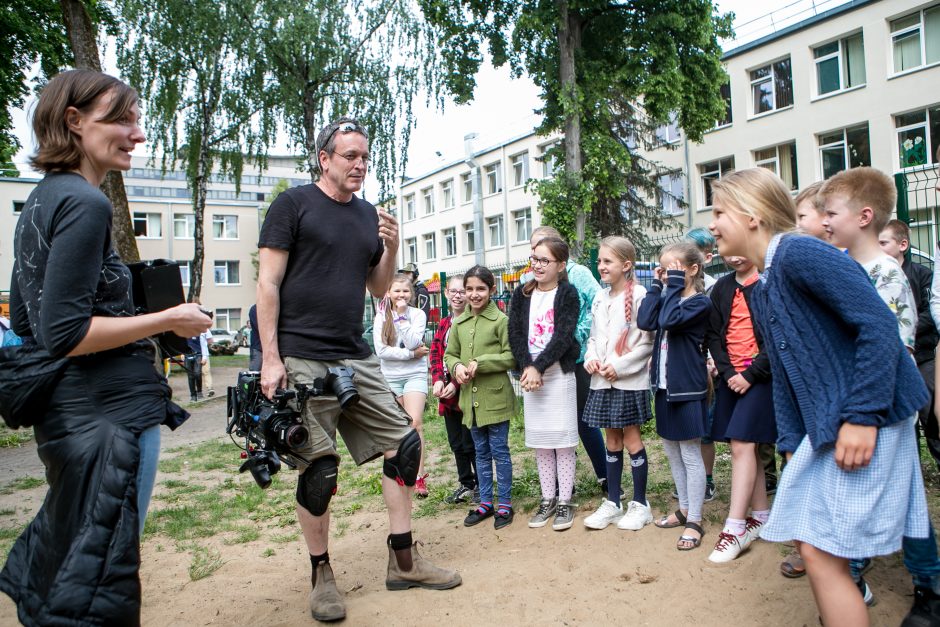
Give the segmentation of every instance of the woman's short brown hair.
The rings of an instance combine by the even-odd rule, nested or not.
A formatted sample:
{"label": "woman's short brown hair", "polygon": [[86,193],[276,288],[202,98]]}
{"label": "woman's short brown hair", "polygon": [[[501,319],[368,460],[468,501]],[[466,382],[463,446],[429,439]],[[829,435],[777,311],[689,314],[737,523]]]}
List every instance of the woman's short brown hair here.
{"label": "woman's short brown hair", "polygon": [[97,71],[77,69],[59,73],[42,89],[33,116],[33,130],[38,148],[36,153],[30,160],[32,167],[41,172],[74,170],[80,167],[84,155],[77,137],[69,129],[66,119],[66,110],[71,106],[83,112],[89,111],[105,93],[114,92],[108,111],[100,121],[108,123],[115,122],[125,116],[138,100],[137,92],[119,79]]}

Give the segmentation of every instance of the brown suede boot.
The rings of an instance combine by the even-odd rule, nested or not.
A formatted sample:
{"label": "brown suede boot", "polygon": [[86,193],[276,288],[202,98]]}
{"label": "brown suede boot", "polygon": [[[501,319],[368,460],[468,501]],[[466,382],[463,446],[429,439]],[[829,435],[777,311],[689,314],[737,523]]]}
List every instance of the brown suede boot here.
{"label": "brown suede boot", "polygon": [[456,571],[437,567],[420,555],[417,548],[419,542],[415,542],[411,547],[413,563],[413,568],[409,571],[402,571],[399,567],[393,550],[389,546],[389,559],[386,586],[388,590],[404,590],[414,587],[441,590],[449,589],[460,585],[462,581],[460,576]]}
{"label": "brown suede boot", "polygon": [[322,562],[316,566],[316,584],[309,598],[309,602],[311,613],[314,619],[324,622],[336,621],[344,619],[346,615],[345,604],[342,596],[337,589],[334,576],[329,562]]}

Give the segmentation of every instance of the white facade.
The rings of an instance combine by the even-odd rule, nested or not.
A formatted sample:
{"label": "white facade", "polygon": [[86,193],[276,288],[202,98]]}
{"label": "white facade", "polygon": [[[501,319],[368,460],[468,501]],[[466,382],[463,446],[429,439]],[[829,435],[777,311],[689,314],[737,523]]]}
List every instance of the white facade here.
{"label": "white facade", "polygon": [[[294,157],[271,157],[260,179],[258,173],[246,167],[240,191],[236,195],[234,182],[226,177],[214,177],[209,185],[204,224],[205,259],[203,269],[201,300],[204,305],[215,312],[214,326],[235,331],[246,322],[248,309],[255,301],[256,276],[252,256],[257,250],[261,213],[268,203],[267,195],[279,180],[286,179],[291,186],[309,183],[309,178],[297,169]],[[134,157],[132,168],[124,177],[141,260],[172,259],[180,262],[184,288],[188,291],[191,260],[193,256],[193,227],[192,202],[183,171],[172,171],[162,175],[158,169],[147,166],[145,159]],[[13,236],[19,212],[39,178],[0,178],[0,293],[9,291],[13,264]]]}
{"label": "white facade", "polygon": [[[940,2],[911,0],[857,0],[725,53],[724,61],[730,80],[731,121],[707,133],[700,144],[688,142],[680,129],[663,127],[661,134],[673,150],[662,147],[647,156],[673,169],[676,175],[661,179],[663,210],[677,217],[683,228],[707,225],[710,219],[709,181],[731,170],[759,166],[772,168],[791,185],[794,192],[850,166],[869,165],[890,174],[934,168],[934,155],[940,140]],[[673,196],[683,199],[689,207],[680,207]]]}
{"label": "white facade", "polygon": [[[533,229],[540,224],[537,197],[525,187],[530,179],[551,176],[554,166],[543,154],[557,141],[557,137],[539,137],[532,131],[496,146],[472,152],[470,158],[445,165],[429,173],[407,180],[401,187],[393,204],[400,223],[400,267],[412,261],[419,266],[420,276],[426,280],[436,273],[445,272],[449,274],[465,270],[476,264],[497,267],[522,264],[530,254],[528,243]],[[479,204],[476,197],[475,184],[479,187]]]}

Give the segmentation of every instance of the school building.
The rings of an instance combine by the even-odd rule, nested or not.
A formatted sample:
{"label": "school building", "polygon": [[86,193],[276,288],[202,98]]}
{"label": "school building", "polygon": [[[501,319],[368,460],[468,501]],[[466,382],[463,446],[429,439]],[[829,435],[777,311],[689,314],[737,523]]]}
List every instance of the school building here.
{"label": "school building", "polygon": [[[201,299],[203,304],[214,311],[214,327],[235,331],[246,322],[248,309],[255,302],[256,274],[253,255],[256,251],[262,212],[269,202],[268,194],[282,178],[291,186],[309,183],[309,178],[297,170],[295,157],[269,157],[267,167],[262,173],[246,165],[239,191],[230,175],[214,174],[209,184],[204,223],[204,260]],[[184,291],[189,287],[194,247],[193,235],[195,223],[192,207],[191,191],[182,170],[163,171],[147,164],[146,158],[134,156],[131,169],[123,175],[141,260],[168,259],[179,261]],[[13,241],[15,226],[26,200],[41,177],[24,176],[17,178],[0,178],[0,301],[9,292],[13,261]]]}

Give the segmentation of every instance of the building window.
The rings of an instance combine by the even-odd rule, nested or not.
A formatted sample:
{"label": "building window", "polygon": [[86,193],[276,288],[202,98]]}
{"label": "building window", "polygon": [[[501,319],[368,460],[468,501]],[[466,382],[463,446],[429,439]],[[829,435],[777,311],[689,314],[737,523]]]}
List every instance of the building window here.
{"label": "building window", "polygon": [[515,225],[515,243],[529,242],[532,234],[532,220],[530,207],[512,212]]}
{"label": "building window", "polygon": [[433,187],[428,187],[421,190],[424,213],[424,215],[430,215],[434,213],[434,208]]}
{"label": "building window", "polygon": [[734,169],[734,157],[727,157],[719,160],[702,164],[699,167],[700,174],[703,186],[704,198],[705,201],[703,209],[712,206],[713,199],[712,194],[712,184]]}
{"label": "building window", "polygon": [[500,215],[487,218],[487,224],[489,236],[489,247],[497,247],[503,245],[503,232],[504,228],[502,215]]}
{"label": "building window", "polygon": [[817,90],[818,96],[866,84],[866,78],[863,39],[862,32],[848,37],[816,47],[813,51],[815,60],[817,79]]}
{"label": "building window", "polygon": [[786,144],[755,151],[754,156],[756,166],[766,168],[778,175],[791,191],[799,189],[797,173],[796,151],[795,142],[791,142]]}
{"label": "building window", "polygon": [[441,183],[442,205],[444,210],[450,209],[454,208],[453,179],[450,179]]}
{"label": "building window", "polygon": [[473,223],[465,223],[463,227],[465,237],[466,249],[467,253],[475,252],[477,248],[476,237],[476,232]]}
{"label": "building window", "polygon": [[425,256],[426,260],[431,260],[436,259],[436,233],[428,233],[423,236],[423,239],[425,247]]}
{"label": "building window", "polygon": [[238,220],[236,215],[213,215],[213,235],[214,239],[238,239]]}
{"label": "building window", "polygon": [[472,193],[473,195],[471,173],[466,173],[461,175],[462,201],[464,203],[468,203],[472,201]]}
{"label": "building window", "polygon": [[240,285],[239,274],[239,261],[214,261],[214,277],[215,285]]}
{"label": "building window", "polygon": [[484,177],[486,189],[486,194],[489,195],[495,194],[500,191],[499,180],[499,162],[491,164],[484,167]]}
{"label": "building window", "polygon": [[848,128],[818,136],[821,167],[822,167],[822,178],[827,179],[839,172],[849,168],[871,165],[869,133],[867,124],[860,126]]}
{"label": "building window", "polygon": [[457,255],[457,243],[456,230],[454,227],[442,230],[445,247],[444,257],[452,257]]}
{"label": "building window", "polygon": [[186,213],[188,214],[174,214],[173,220],[174,232],[174,238],[179,239],[194,239],[195,221],[195,216],[192,214]]}
{"label": "building window", "polygon": [[561,144],[560,140],[541,146],[540,149],[541,153],[539,159],[542,163],[542,178],[550,178],[554,176],[558,168],[558,160],[556,154],[556,150],[560,150]]}
{"label": "building window", "polygon": [[793,100],[791,65],[790,58],[786,58],[754,70],[750,71],[751,88],[753,103],[753,113],[756,115],[792,106]]}
{"label": "building window", "polygon": [[511,164],[513,180],[513,187],[521,187],[527,182],[529,177],[528,170],[528,152],[524,152],[511,157]]}
{"label": "building window", "polygon": [[214,312],[214,328],[221,328],[231,332],[235,332],[239,330],[241,326],[241,309],[233,308],[227,309],[216,309]]}
{"label": "building window", "polygon": [[410,238],[405,241],[406,249],[406,262],[417,263],[418,259],[417,246],[417,238]]}
{"label": "building window", "polygon": [[187,287],[191,284],[192,261],[177,261],[180,273],[182,285]]}
{"label": "building window", "polygon": [[133,212],[133,224],[135,237],[150,239],[162,238],[162,226],[161,215],[158,213],[153,213]]}
{"label": "building window", "polygon": [[19,215],[24,210],[25,206],[25,201],[12,201],[12,207],[14,215]]}
{"label": "building window", "polygon": [[897,73],[940,62],[940,4],[890,22],[890,28],[892,39],[894,73]]}
{"label": "building window", "polygon": [[414,220],[416,216],[415,213],[415,200],[414,193],[405,197],[405,220]]}
{"label": "building window", "polygon": [[729,81],[722,84],[720,88],[720,95],[725,104],[725,113],[723,117],[716,122],[716,128],[720,128],[732,125],[732,112],[731,89],[730,81]]}
{"label": "building window", "polygon": [[897,115],[895,117],[899,162],[900,168],[928,165],[936,162],[935,153],[940,142],[940,105],[928,109]]}
{"label": "building window", "polygon": [[673,172],[659,177],[660,203],[663,214],[671,216],[680,215],[683,211],[682,203],[684,202],[684,190],[682,174],[679,172]]}
{"label": "building window", "polygon": [[679,141],[680,135],[677,116],[674,112],[669,114],[669,120],[664,124],[657,127],[655,131],[655,134],[662,144],[669,144]]}

